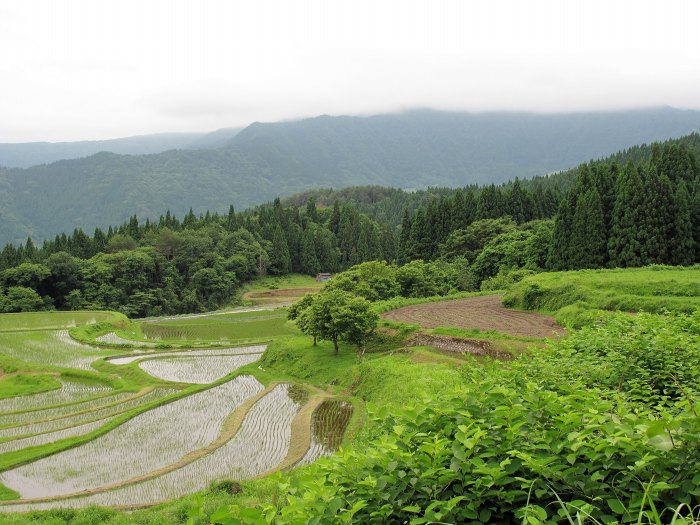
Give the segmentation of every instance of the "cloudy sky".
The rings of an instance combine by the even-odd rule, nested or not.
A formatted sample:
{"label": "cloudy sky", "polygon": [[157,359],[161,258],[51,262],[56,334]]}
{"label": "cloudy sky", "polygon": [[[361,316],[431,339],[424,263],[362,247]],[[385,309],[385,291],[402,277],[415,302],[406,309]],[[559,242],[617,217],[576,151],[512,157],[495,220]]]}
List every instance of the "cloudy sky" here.
{"label": "cloudy sky", "polygon": [[418,107],[469,111],[514,110],[553,112],[641,107],[663,105],[700,109],[700,3],[695,0],[623,1],[599,0],[394,0],[3,0],[0,4],[0,142],[97,139],[158,132],[199,131],[322,114],[369,114]]}

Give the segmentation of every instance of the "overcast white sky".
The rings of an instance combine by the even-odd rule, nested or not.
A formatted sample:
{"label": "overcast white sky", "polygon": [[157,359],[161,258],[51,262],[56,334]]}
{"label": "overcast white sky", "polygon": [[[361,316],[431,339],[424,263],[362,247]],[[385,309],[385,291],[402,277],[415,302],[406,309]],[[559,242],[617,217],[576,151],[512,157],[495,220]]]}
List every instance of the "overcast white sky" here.
{"label": "overcast white sky", "polygon": [[667,105],[700,109],[700,3],[696,0],[631,1],[617,0],[435,0],[423,1],[401,0],[221,0],[3,0],[0,4],[0,142],[97,139],[158,132],[199,131],[322,114],[367,114],[419,107],[475,111],[514,110],[554,112]]}

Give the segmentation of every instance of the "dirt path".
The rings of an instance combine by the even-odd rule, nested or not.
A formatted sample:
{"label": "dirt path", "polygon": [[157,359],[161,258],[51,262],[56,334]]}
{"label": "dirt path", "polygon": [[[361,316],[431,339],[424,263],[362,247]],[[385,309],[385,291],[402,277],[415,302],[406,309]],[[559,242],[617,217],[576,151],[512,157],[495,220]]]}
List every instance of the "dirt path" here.
{"label": "dirt path", "polygon": [[493,330],[515,336],[540,338],[549,337],[559,337],[566,333],[565,329],[557,324],[554,318],[537,313],[506,309],[501,304],[501,296],[484,296],[422,304],[404,307],[382,314],[382,318],[399,322],[416,324],[424,328],[453,327],[468,329],[478,329],[482,331]]}

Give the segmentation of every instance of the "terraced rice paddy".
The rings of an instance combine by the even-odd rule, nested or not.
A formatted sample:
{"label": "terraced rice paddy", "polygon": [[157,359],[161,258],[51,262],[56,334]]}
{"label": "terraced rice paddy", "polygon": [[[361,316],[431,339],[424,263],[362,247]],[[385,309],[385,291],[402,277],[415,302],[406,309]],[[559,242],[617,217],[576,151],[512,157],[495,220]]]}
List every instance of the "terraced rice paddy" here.
{"label": "terraced rice paddy", "polygon": [[232,355],[257,354],[261,354],[266,350],[266,345],[255,345],[251,346],[246,346],[226,348],[207,349],[187,351],[152,353],[121,357],[108,358],[106,361],[112,364],[119,365],[127,364],[136,361],[156,357],[169,357],[173,356],[178,357],[186,356],[190,357],[201,356]]}
{"label": "terraced rice paddy", "polygon": [[144,322],[141,327],[143,334],[152,339],[165,341],[170,340],[174,341],[195,339],[215,341],[228,341],[256,339],[293,333],[293,329],[287,324],[285,311],[256,311],[234,314],[221,314],[204,317],[179,319],[157,322]]}
{"label": "terraced rice paddy", "polygon": [[221,356],[180,357],[162,358],[140,361],[139,367],[154,377],[168,381],[205,384],[216,381],[243,366],[258,360],[262,354],[249,354],[245,355]]}
{"label": "terraced rice paddy", "polygon": [[41,445],[54,442],[63,439],[87,434],[104,425],[114,418],[114,416],[81,425],[65,428],[65,429],[6,442],[0,444],[0,454],[20,450],[24,448]]}
{"label": "terraced rice paddy", "polygon": [[2,425],[2,414],[12,412],[34,410],[39,408],[76,402],[87,397],[93,397],[107,392],[111,390],[109,386],[97,383],[90,383],[73,381],[60,378],[61,388],[32,395],[4,399],[0,401],[0,425]]}
{"label": "terraced rice paddy", "polygon": [[[210,384],[261,357],[267,345],[225,346],[220,341],[255,341],[291,332],[283,311],[256,311],[142,323],[143,333],[160,338],[187,338],[197,350],[154,351],[155,343],[130,342],[111,331],[96,340],[115,345],[128,343],[144,347],[127,352],[83,344],[70,337],[67,327],[114,318],[114,314],[67,315],[54,318],[46,313],[31,319],[14,332],[1,326],[13,326],[0,314],[0,358],[5,358],[11,373],[56,376],[60,388],[0,400],[0,457],[8,467],[0,473],[0,488],[19,493],[18,505],[0,504],[0,512],[96,504],[123,506],[153,503],[204,489],[214,480],[251,478],[297,462],[307,446],[309,418],[313,418],[311,448],[302,461],[308,462],[336,449],[352,410],[335,402],[321,405],[312,413],[326,394],[317,392],[310,400],[307,389],[287,384],[265,387],[253,376],[239,375],[227,382],[173,399],[164,398],[180,392],[182,387],[164,388],[161,380],[196,384]],[[53,367],[84,370],[74,377]],[[149,403],[157,406],[134,416],[134,411]],[[101,359],[115,367],[92,366]],[[148,374],[135,374],[132,363]],[[292,438],[302,440],[292,448]],[[61,441],[61,447],[46,447]]]}
{"label": "terraced rice paddy", "polygon": [[53,419],[0,429],[0,438],[17,437],[50,432],[79,425],[118,414],[172,394],[178,391],[171,389],[158,388],[150,392],[137,396],[126,394],[120,394],[117,398],[127,398],[124,401],[97,409],[77,413],[69,407],[60,407],[64,415],[57,415]]}
{"label": "terraced rice paddy", "polygon": [[95,323],[102,321],[107,321],[114,318],[114,314],[107,312],[52,312],[48,314],[44,312],[37,312],[10,314],[4,314],[0,316],[0,331],[50,330],[54,330]]}
{"label": "terraced rice paddy", "polygon": [[[262,390],[263,386],[251,376],[241,376],[221,385],[158,407],[136,417],[88,443],[0,474],[0,482],[20,493],[23,498],[48,497],[67,494],[96,488],[139,476],[174,462],[193,450],[203,447],[216,438],[227,415],[249,397]],[[103,461],[105,450],[112,457],[119,461]]]}
{"label": "terraced rice paddy", "polygon": [[250,409],[233,439],[207,456],[161,476],[105,492],[88,496],[52,502],[32,504],[15,509],[19,510],[88,505],[92,504],[118,506],[154,503],[203,489],[213,481],[224,479],[241,479],[253,477],[273,469],[286,458],[290,445],[292,420],[306,400],[304,393],[286,383],[276,387],[262,398]]}
{"label": "terraced rice paddy", "polygon": [[110,332],[106,334],[95,338],[96,341],[108,344],[121,345],[125,344],[140,347],[155,347],[157,344],[147,342],[125,339],[119,336],[114,332]]}
{"label": "terraced rice paddy", "polygon": [[337,451],[342,442],[344,434],[353,412],[353,405],[347,401],[330,399],[323,402],[314,412],[312,418],[312,430],[311,445],[299,464],[304,465],[312,462],[322,456],[331,454]]}
{"label": "terraced rice paddy", "polygon": [[136,395],[133,393],[122,392],[112,395],[110,395],[70,405],[61,405],[43,409],[0,415],[0,427],[14,426],[20,424],[26,424],[32,422],[46,421],[66,417],[76,413],[90,411],[100,407],[120,402]]}
{"label": "terraced rice paddy", "polygon": [[91,363],[100,357],[114,353],[114,350],[104,350],[79,343],[70,337],[67,330],[51,331],[11,332],[0,333],[0,354],[17,359],[40,365],[49,365],[86,370],[92,370]]}

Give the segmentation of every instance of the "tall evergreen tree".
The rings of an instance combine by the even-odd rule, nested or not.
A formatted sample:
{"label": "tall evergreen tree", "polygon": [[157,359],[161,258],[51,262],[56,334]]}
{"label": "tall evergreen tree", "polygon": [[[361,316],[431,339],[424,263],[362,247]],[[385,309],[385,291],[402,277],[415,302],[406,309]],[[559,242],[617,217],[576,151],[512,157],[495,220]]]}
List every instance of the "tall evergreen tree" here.
{"label": "tall evergreen tree", "polygon": [[696,180],[690,201],[689,209],[690,211],[693,236],[695,249],[694,262],[700,262],[700,178]]}
{"label": "tall evergreen tree", "polygon": [[671,259],[671,245],[673,241],[675,220],[674,216],[673,193],[670,180],[666,174],[658,174],[654,166],[649,164],[643,167],[642,176],[644,191],[643,209],[640,233],[642,261],[643,265],[656,263],[661,264],[668,264]]}
{"label": "tall evergreen tree", "polygon": [[569,239],[570,261],[569,267],[574,269],[583,268],[601,268],[607,261],[607,238],[603,213],[603,208],[600,196],[594,185],[589,190],[582,194],[577,201],[576,208],[573,215],[571,234]]}
{"label": "tall evergreen tree", "polygon": [[429,245],[426,241],[427,234],[426,227],[426,214],[422,208],[418,210],[413,218],[409,243],[412,247],[412,251],[410,255],[410,259],[421,259],[425,260],[429,259]]}
{"label": "tall evergreen tree", "polygon": [[269,270],[271,273],[279,275],[289,273],[291,270],[291,259],[286,239],[281,226],[277,224],[273,231],[271,239],[271,246],[269,252]]}
{"label": "tall evergreen tree", "polygon": [[570,255],[571,247],[571,234],[573,222],[573,213],[568,199],[563,199],[556,216],[552,236],[552,243],[550,249],[547,263],[547,267],[552,270],[562,270],[569,269],[571,264],[571,259]]}
{"label": "tall evergreen tree", "polygon": [[612,216],[615,200],[615,182],[619,169],[614,160],[610,165],[604,164],[600,164],[596,165],[593,171],[593,177],[596,188],[600,196],[606,234],[606,244],[612,227]]}
{"label": "tall evergreen tree", "polygon": [[238,226],[234,206],[230,204],[226,220],[226,228],[230,233],[236,230]]}
{"label": "tall evergreen tree", "polygon": [[516,178],[507,197],[506,214],[510,216],[519,224],[523,223],[531,219],[532,213],[531,206],[529,205],[526,193],[522,189],[519,179],[516,176]]}
{"label": "tall evergreen tree", "polygon": [[358,264],[358,263],[370,260],[370,254],[369,237],[370,235],[368,230],[369,226],[367,223],[363,223],[360,228],[354,260],[351,260],[351,264]]}
{"label": "tall evergreen tree", "polygon": [[500,191],[492,184],[483,188],[478,199],[476,211],[476,220],[491,218],[497,218],[503,216],[503,211],[501,205],[501,200]]}
{"label": "tall evergreen tree", "polygon": [[399,241],[398,252],[397,256],[399,264],[404,264],[410,261],[414,250],[412,231],[412,218],[407,208],[406,210],[405,208],[402,220]]}
{"label": "tall evergreen tree", "polygon": [[636,166],[628,162],[618,176],[616,187],[616,197],[612,217],[612,227],[608,242],[608,248],[610,263],[613,267],[636,267],[642,265],[642,240],[640,232],[640,226],[642,219],[644,200],[644,189],[642,185],[642,180]]}
{"label": "tall evergreen tree", "polygon": [[302,272],[311,275],[315,275],[321,271],[319,260],[316,253],[315,240],[315,236],[311,228],[307,228],[303,233],[301,249],[301,266]]}
{"label": "tall evergreen tree", "polygon": [[674,218],[674,234],[671,245],[671,263],[675,265],[689,265],[694,261],[695,249],[695,242],[693,236],[693,227],[690,206],[690,199],[685,182],[682,178],[675,193],[674,200],[675,215]]}
{"label": "tall evergreen tree", "polygon": [[466,208],[465,196],[463,190],[457,190],[452,199],[452,217],[451,230],[466,228],[468,225],[468,212]]}
{"label": "tall evergreen tree", "polygon": [[309,219],[314,222],[318,222],[318,213],[317,209],[316,200],[314,196],[310,196],[306,204],[306,214]]}

